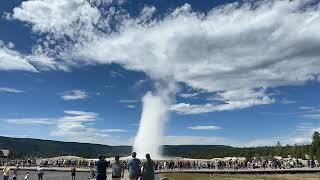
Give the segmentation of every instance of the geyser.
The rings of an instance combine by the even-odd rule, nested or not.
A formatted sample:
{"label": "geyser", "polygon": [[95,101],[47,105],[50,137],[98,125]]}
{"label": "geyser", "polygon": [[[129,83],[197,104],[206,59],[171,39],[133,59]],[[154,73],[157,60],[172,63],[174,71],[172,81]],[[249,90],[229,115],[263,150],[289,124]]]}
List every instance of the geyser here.
{"label": "geyser", "polygon": [[154,95],[149,91],[143,98],[143,109],[140,121],[140,124],[138,132],[134,142],[133,151],[137,152],[138,158],[144,158],[146,153],[150,153],[152,158],[161,158],[161,152],[162,150],[161,146],[163,142],[163,132],[166,121],[167,123],[168,117],[169,97],[168,93],[163,93],[158,95]]}

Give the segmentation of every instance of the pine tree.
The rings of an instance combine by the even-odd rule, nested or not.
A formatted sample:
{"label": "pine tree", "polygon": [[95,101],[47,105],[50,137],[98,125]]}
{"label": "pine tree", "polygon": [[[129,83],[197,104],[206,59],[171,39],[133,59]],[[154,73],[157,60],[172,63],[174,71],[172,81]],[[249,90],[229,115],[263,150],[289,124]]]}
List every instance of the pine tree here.
{"label": "pine tree", "polygon": [[320,160],[320,136],[319,132],[315,131],[312,137],[312,142],[310,148],[310,152],[311,156],[317,158],[315,159]]}

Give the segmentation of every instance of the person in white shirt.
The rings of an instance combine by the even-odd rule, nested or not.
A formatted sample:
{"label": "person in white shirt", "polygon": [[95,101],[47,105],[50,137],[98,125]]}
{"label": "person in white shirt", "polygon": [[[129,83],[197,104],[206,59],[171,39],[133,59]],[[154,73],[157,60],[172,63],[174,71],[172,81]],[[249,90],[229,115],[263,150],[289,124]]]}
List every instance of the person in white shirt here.
{"label": "person in white shirt", "polygon": [[39,165],[37,169],[38,176],[38,180],[43,180],[43,176],[44,174],[43,170]]}
{"label": "person in white shirt", "polygon": [[10,170],[10,168],[8,164],[6,164],[3,170],[3,180],[9,180]]}
{"label": "person in white shirt", "polygon": [[28,171],[25,176],[24,180],[30,180],[30,176]]}

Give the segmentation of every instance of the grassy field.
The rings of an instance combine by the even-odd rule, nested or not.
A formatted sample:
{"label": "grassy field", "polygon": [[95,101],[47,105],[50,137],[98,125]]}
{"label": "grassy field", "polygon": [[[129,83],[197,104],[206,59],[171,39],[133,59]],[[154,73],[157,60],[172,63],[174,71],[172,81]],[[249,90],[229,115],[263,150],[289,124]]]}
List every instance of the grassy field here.
{"label": "grassy field", "polygon": [[171,179],[169,180],[319,180],[320,178],[320,174],[298,174],[278,175],[226,175],[212,174],[214,175],[208,174],[198,174],[178,173],[172,173],[168,174],[163,174],[159,176],[162,177],[167,177]]}

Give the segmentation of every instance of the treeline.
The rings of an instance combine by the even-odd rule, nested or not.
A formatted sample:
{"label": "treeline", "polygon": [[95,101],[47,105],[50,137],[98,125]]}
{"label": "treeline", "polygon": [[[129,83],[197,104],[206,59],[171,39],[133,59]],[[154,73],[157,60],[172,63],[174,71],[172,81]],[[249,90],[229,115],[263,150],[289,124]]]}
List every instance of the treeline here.
{"label": "treeline", "polygon": [[[288,155],[297,158],[305,159],[307,154],[311,158],[315,158],[320,160],[320,135],[318,132],[314,132],[312,139],[312,143],[309,145],[288,145],[282,146],[279,141],[278,144],[274,146],[252,147],[241,148],[221,145],[188,145],[166,146],[163,147],[164,155],[169,156],[202,159],[209,159],[217,157],[245,157],[249,159],[253,157],[268,157],[275,156],[288,157]],[[130,146],[112,146],[84,143],[64,142],[45,140],[22,138],[16,138],[0,137],[0,149],[9,149],[10,153],[8,158],[38,157],[51,157],[67,155],[72,155],[87,158],[95,158],[100,154],[104,154],[110,157],[112,157],[118,154],[122,156],[129,156],[132,149]]]}

